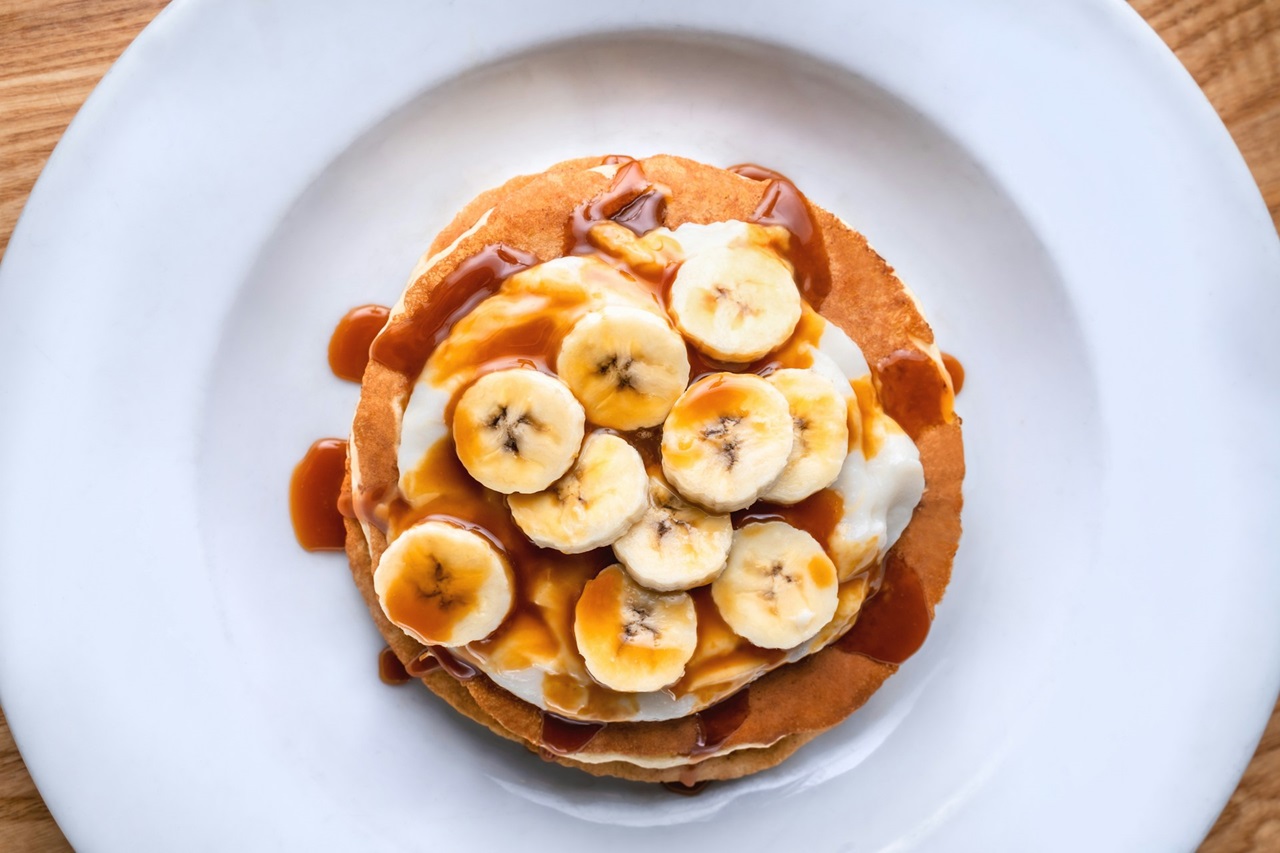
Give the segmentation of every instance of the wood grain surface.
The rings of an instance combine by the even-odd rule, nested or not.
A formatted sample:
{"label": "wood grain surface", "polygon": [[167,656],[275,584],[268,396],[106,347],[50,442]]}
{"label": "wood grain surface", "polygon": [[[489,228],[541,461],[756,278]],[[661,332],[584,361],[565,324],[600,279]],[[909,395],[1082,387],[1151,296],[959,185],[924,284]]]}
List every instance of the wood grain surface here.
{"label": "wood grain surface", "polygon": [[[0,257],[29,192],[52,149],[85,98],[122,51],[165,4],[159,0],[0,0]],[[1276,222],[1280,224],[1280,0],[1136,0],[1132,4],[1172,48],[1217,109],[1245,157]],[[1202,853],[1239,853],[1243,851],[1280,851],[1280,709],[1278,705],[1252,763],[1201,849]],[[0,714],[0,851],[58,851],[70,849],[27,774],[4,719]]]}

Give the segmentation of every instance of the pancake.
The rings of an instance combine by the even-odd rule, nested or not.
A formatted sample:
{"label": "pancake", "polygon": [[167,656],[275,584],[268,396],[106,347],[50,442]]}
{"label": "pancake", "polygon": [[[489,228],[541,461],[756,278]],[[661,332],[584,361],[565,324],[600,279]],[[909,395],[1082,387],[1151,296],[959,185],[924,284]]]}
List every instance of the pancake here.
{"label": "pancake", "polygon": [[[859,637],[861,617],[847,636],[801,659],[779,666],[752,681],[736,707],[736,726],[718,743],[706,744],[711,711],[671,719],[609,722],[569,756],[549,752],[543,740],[544,710],[510,693],[483,673],[462,681],[437,668],[421,681],[462,714],[556,762],[592,773],[642,781],[691,783],[740,777],[777,764],[819,733],[839,723],[862,705],[898,667],[893,654],[870,655],[886,641]],[[851,336],[867,360],[887,413],[902,425],[918,449],[926,489],[904,531],[874,570],[882,591],[869,597],[861,610],[891,615],[887,589],[916,590],[928,620],[945,592],[959,539],[964,467],[960,420],[950,408],[950,380],[936,355],[934,337],[913,296],[862,236],[828,212],[807,204],[808,219],[818,232],[807,239],[830,272],[830,292],[814,292],[821,316]],[[567,161],[536,175],[518,177],[474,200],[436,237],[392,315],[384,336],[421,325],[438,310],[438,289],[461,265],[496,243],[545,262],[563,255],[571,241],[573,216],[588,201],[605,199],[613,212],[648,188],[659,187],[667,196],[662,224],[673,230],[684,224],[751,220],[779,181],[760,180],[676,157],[660,156],[638,161],[645,185],[619,197],[618,172],[595,158]],[[425,647],[389,621],[375,593],[373,575],[389,543],[377,511],[398,488],[401,417],[429,347],[405,360],[373,358],[366,370],[351,435],[351,453],[345,490],[362,518],[346,520],[346,547],[355,581],[388,645],[406,665],[423,654]]]}

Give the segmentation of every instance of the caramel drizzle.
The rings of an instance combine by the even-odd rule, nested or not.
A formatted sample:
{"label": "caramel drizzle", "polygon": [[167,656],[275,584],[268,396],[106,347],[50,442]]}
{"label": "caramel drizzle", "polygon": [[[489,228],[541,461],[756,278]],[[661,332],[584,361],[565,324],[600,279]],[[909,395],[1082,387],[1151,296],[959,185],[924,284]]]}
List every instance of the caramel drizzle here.
{"label": "caramel drizzle", "polygon": [[788,255],[795,269],[797,284],[803,297],[815,310],[820,308],[830,292],[832,286],[828,258],[822,230],[818,225],[814,211],[806,196],[787,178],[779,173],[754,164],[747,163],[730,167],[729,171],[754,180],[768,182],[762,199],[750,220],[756,224],[782,226],[795,238]]}
{"label": "caramel drizzle", "polygon": [[379,678],[382,682],[389,685],[396,686],[407,683],[412,679],[405,667],[390,647],[384,647],[379,654],[378,663]]}
{"label": "caramel drizzle", "polygon": [[421,309],[392,320],[374,340],[370,348],[370,359],[415,380],[433,351],[451,332],[455,324],[483,300],[494,294],[509,277],[541,262],[534,254],[502,244],[489,244],[461,263],[432,290],[427,304]]}
{"label": "caramel drizzle", "polygon": [[903,663],[923,645],[931,627],[932,611],[919,574],[892,549],[886,559],[879,589],[865,601],[852,628],[834,646],[842,651],[861,655],[885,663],[895,665]]}
{"label": "caramel drizzle", "polygon": [[661,226],[665,221],[667,196],[653,186],[645,174],[640,161],[612,154],[602,165],[620,165],[607,190],[575,208],[566,227],[565,255],[580,254],[594,251],[588,236],[592,226],[600,221],[611,220],[640,235]]}
{"label": "caramel drizzle", "polygon": [[551,755],[566,756],[580,752],[607,724],[583,721],[571,720],[549,712],[541,711],[540,751],[544,759],[549,759]]}
{"label": "caramel drizzle", "polygon": [[347,312],[338,323],[331,337],[328,352],[329,366],[336,377],[359,383],[370,358],[370,348],[373,341],[383,328],[391,312],[386,306],[369,304],[356,307]]}
{"label": "caramel drizzle", "polygon": [[467,681],[477,676],[477,670],[469,664],[459,659],[442,646],[427,646],[418,656],[405,665],[405,669],[408,675],[416,678],[420,678],[437,669],[441,669],[459,681]]}
{"label": "caramel drizzle", "polygon": [[345,545],[345,524],[339,501],[346,469],[347,443],[344,439],[330,438],[315,441],[295,467],[290,480],[289,497],[290,514],[295,537],[301,547],[309,551],[342,550]]}
{"label": "caramel drizzle", "polygon": [[696,757],[714,754],[739,730],[746,721],[750,712],[750,689],[748,685],[728,698],[696,714],[697,730],[697,737],[690,755]]}
{"label": "caramel drizzle", "polygon": [[[456,323],[511,276],[540,262],[535,256],[502,244],[491,244],[469,258],[441,282],[424,309],[390,323],[369,346],[369,357],[392,369],[415,377]],[[928,631],[931,613],[917,573],[891,554],[877,588],[869,597],[853,629],[835,644],[838,649],[898,664],[918,649]],[[769,182],[751,222],[784,227],[794,238],[789,254],[803,298],[817,309],[832,287],[826,250],[809,201],[784,175],[748,163],[731,169],[746,178]],[[607,191],[575,209],[566,227],[566,254],[592,251],[586,235],[594,223],[610,219],[640,235],[664,224],[667,198],[648,181],[638,160],[612,155],[603,162],[620,166]],[[697,735],[689,755],[702,756],[716,753],[746,721],[750,707],[748,687],[696,715]],[[777,507],[760,504],[735,515],[735,524],[781,517],[804,529],[829,536],[834,503],[820,492],[810,513],[804,506]],[[543,712],[541,740],[544,754],[567,755],[582,750],[607,724],[579,722]],[[477,676],[476,669],[441,647],[429,647],[402,669],[407,677],[421,677],[438,668],[463,681]],[[387,530],[387,505],[372,513],[371,500],[357,496],[356,506],[361,518]],[[476,520],[458,518],[510,553],[513,542],[504,543]],[[697,793],[706,782],[693,784],[668,783],[667,788],[680,793]],[[698,368],[707,371],[742,367],[699,363]],[[957,392],[964,378],[960,370],[951,370]],[[765,374],[773,366],[762,363],[747,369]]]}

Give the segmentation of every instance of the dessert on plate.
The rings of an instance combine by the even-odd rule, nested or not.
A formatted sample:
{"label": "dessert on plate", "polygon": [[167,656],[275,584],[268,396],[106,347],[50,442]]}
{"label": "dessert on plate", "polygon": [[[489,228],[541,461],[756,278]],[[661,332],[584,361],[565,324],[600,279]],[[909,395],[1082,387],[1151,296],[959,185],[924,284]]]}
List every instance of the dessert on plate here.
{"label": "dessert on plate", "polygon": [[396,659],[458,711],[552,760],[597,774],[682,784],[737,777],[774,765],[858,708],[921,642],[946,586],[959,537],[963,454],[952,379],[916,300],[861,235],[807,200],[787,179],[758,167],[716,168],[677,157],[580,159],[513,180],[474,199],[435,240],[371,344],[348,448],[345,545],[355,581]]}

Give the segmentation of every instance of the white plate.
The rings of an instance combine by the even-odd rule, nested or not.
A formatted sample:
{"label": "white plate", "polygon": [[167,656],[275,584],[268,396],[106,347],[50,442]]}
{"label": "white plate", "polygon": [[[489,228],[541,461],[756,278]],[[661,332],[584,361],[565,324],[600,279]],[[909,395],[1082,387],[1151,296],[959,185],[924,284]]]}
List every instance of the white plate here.
{"label": "white plate", "polygon": [[[57,148],[15,232],[0,280],[0,472],[0,685],[8,718],[44,796],[73,844],[93,849],[597,849],[1116,850],[1190,848],[1207,830],[1249,758],[1280,679],[1277,454],[1280,245],[1244,165],[1206,101],[1161,43],[1121,2],[819,3],[582,3],[332,4],[189,0],[163,12],[104,80]],[[662,150],[726,164],[751,159],[788,173],[818,201],[864,231],[922,297],[943,345],[966,362],[967,526],[952,585],[925,648],[858,714],[777,769],[687,799],[555,768],[457,718],[420,688],[385,688],[374,675],[379,640],[338,556],[306,556],[293,543],[284,499],[291,465],[314,437],[344,434],[357,389],[328,375],[323,352],[332,323],[354,303],[393,300],[414,258],[457,207],[481,188],[571,155]]]}

